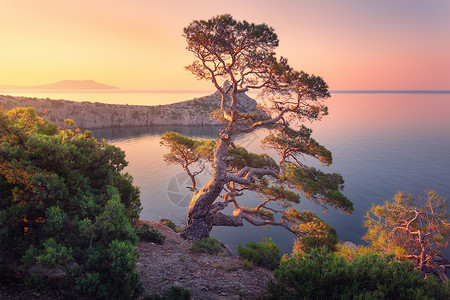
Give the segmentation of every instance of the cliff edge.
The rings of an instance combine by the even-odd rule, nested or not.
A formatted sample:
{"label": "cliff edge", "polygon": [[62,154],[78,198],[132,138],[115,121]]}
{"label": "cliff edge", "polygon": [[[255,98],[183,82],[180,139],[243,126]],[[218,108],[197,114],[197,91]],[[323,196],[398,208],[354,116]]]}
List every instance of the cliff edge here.
{"label": "cliff edge", "polygon": [[[75,126],[84,129],[106,128],[117,127],[130,127],[164,125],[203,126],[219,125],[218,122],[210,119],[210,113],[220,108],[220,95],[217,91],[216,93],[203,97],[167,105],[144,106],[140,105],[130,105],[108,104],[97,102],[80,102],[64,100],[43,99],[0,95],[0,106],[7,110],[19,107],[33,107],[39,115],[52,122],[63,125],[66,118],[74,120]],[[250,113],[261,113],[257,108],[257,102],[253,99],[244,94],[238,95],[239,101],[238,109],[243,112]]]}

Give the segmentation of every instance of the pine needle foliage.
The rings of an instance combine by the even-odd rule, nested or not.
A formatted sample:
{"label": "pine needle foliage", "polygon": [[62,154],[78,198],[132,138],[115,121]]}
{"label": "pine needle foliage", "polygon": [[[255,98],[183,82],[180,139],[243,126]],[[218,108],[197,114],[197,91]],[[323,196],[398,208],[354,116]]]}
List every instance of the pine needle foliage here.
{"label": "pine needle foliage", "polygon": [[[63,129],[37,116],[33,108],[18,108],[10,111],[0,110],[0,264],[8,261],[8,266],[19,266],[26,276],[34,276],[29,281],[45,280],[45,273],[61,269],[66,275],[60,283],[62,291],[68,298],[89,299],[127,299],[136,298],[142,290],[134,267],[138,254],[134,247],[138,239],[131,223],[138,219],[141,208],[139,189],[132,185],[132,177],[123,171],[127,164],[124,152],[118,148],[96,140],[89,131],[83,133],[78,130]],[[30,271],[38,269],[37,273],[32,275]],[[74,125],[68,120],[67,125]]]}
{"label": "pine needle foliage", "polygon": [[279,268],[274,271],[275,281],[270,282],[268,287],[270,295],[267,299],[417,299],[448,299],[450,295],[449,285],[442,285],[432,276],[424,280],[411,262],[406,261],[402,262],[395,260],[393,256],[382,257],[374,253],[355,257],[350,263],[341,257],[337,257],[326,250],[314,249],[309,253],[294,253],[282,261]]}
{"label": "pine needle foliage", "polygon": [[273,243],[272,239],[264,237],[262,242],[253,242],[246,243],[245,247],[239,245],[237,249],[240,257],[245,260],[249,261],[259,266],[272,270],[276,269],[279,265],[281,260],[281,256],[279,254],[280,248],[274,243]]}

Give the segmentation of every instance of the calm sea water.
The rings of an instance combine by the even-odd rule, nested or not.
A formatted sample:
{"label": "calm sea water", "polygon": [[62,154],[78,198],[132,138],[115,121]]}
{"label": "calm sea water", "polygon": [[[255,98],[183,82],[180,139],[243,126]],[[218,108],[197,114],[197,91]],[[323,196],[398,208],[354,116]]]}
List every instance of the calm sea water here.
{"label": "calm sea water", "polygon": [[[325,212],[307,200],[302,200],[297,209],[306,209],[315,211],[321,218],[337,229],[339,238],[359,244],[363,243],[361,236],[367,231],[362,225],[365,214],[373,204],[381,204],[390,199],[399,191],[406,191],[415,195],[424,193],[428,189],[436,190],[441,196],[450,198],[450,94],[335,94],[328,102],[330,114],[321,121],[306,125],[314,130],[313,135],[319,142],[329,148],[333,154],[333,165],[322,168],[329,172],[339,172],[344,176],[345,182],[344,194],[354,203],[355,211],[352,215],[342,214],[332,208]],[[105,129],[93,131],[96,137],[103,138],[125,150],[130,163],[127,169],[135,177],[135,183],[141,187],[143,209],[141,217],[145,219],[156,220],[160,218],[169,218],[181,224],[184,220],[190,195],[186,188],[188,184],[187,178],[179,166],[166,166],[162,159],[167,150],[159,145],[161,135],[170,130],[198,138],[217,138],[216,128],[170,127],[154,127],[147,128]],[[293,244],[292,234],[280,228],[262,228],[247,224],[242,228],[217,227],[213,230],[212,235],[232,245],[242,244],[252,240],[261,241],[264,236],[272,237],[284,253],[290,252]],[[250,135],[241,135],[236,138],[236,143],[247,146],[252,151],[262,153],[259,143],[267,132],[262,129]],[[248,195],[241,200],[250,206],[258,203],[254,195]],[[205,184],[209,177],[205,174],[198,179]],[[450,251],[446,248],[445,255],[450,258]],[[318,166],[317,162],[309,160],[312,165]]]}
{"label": "calm sea water", "polygon": [[[340,172],[345,180],[344,194],[354,203],[355,211],[352,215],[343,214],[331,208],[326,213],[306,199],[295,208],[313,210],[328,223],[336,228],[340,239],[362,244],[361,236],[367,231],[362,225],[366,211],[374,204],[382,204],[400,190],[415,194],[423,194],[428,189],[434,189],[442,196],[450,198],[450,94],[409,93],[405,94],[334,94],[328,102],[330,114],[321,121],[306,125],[312,128],[314,138],[333,152],[333,164],[329,167],[322,167],[326,172]],[[167,131],[172,130],[195,138],[217,138],[217,128],[202,127],[153,127],[149,128],[124,128],[93,130],[94,136],[102,138],[124,150],[130,165],[125,169],[133,175],[135,184],[141,186],[141,200],[144,207],[140,218],[157,221],[161,218],[170,218],[179,224],[183,224],[191,194],[186,188],[190,183],[179,166],[166,166],[162,156],[168,151],[159,145],[160,137]],[[203,96],[209,93],[80,93],[40,93],[18,91],[16,95],[70,100],[128,104],[154,104],[171,103]],[[211,234],[232,246],[252,241],[262,241],[263,236],[269,236],[279,245],[283,253],[291,252],[293,243],[293,235],[282,228],[262,228],[247,224],[242,228],[216,227]],[[248,147],[251,151],[262,153],[259,142],[267,132],[263,129],[251,134],[236,137],[236,143]],[[254,195],[247,195],[241,200],[247,206],[258,204]],[[206,183],[209,178],[207,172],[199,177],[200,183]],[[314,160],[307,160],[311,165],[320,166]],[[450,252],[447,248],[445,255],[450,258]]]}

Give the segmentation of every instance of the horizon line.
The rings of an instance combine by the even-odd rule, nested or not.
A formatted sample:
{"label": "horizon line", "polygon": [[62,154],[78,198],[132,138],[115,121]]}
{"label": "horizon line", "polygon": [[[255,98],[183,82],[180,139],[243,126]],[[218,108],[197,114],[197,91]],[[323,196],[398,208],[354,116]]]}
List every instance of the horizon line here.
{"label": "horizon line", "polygon": [[[11,88],[0,88],[0,93],[8,91],[25,92],[47,92],[76,93],[74,92],[87,93],[91,92],[94,93],[212,93],[218,92],[215,90],[198,90],[182,89],[178,90],[166,89],[120,89],[122,88],[114,89],[35,89],[21,88],[17,89]],[[390,94],[413,93],[437,93],[435,94],[444,93],[450,93],[450,90],[442,89],[415,89],[413,90],[405,89],[339,89],[328,90],[332,94]],[[256,90],[249,90],[250,93],[259,92]]]}
{"label": "horizon line", "polygon": [[450,93],[450,90],[432,89],[434,90],[418,90],[398,89],[400,90],[392,89],[377,89],[373,90],[369,89],[355,90],[350,90],[344,89],[346,90],[332,90],[328,91],[331,93],[342,94],[359,94],[357,93],[364,94],[391,94],[412,93]]}

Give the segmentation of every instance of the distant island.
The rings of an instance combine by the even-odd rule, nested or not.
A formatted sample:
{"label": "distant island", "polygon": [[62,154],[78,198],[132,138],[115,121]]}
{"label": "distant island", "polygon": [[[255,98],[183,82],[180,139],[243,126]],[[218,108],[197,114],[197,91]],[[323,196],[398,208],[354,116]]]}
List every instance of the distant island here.
{"label": "distant island", "polygon": [[108,85],[97,82],[93,80],[63,80],[58,82],[44,85],[28,86],[1,85],[0,84],[0,89],[65,89],[69,90],[84,89],[120,89],[117,87]]}

